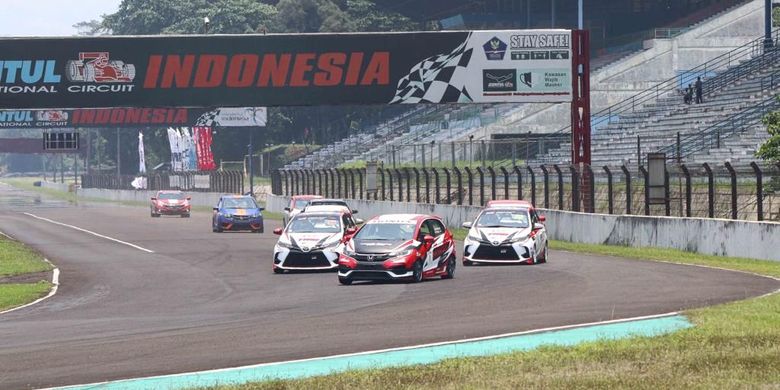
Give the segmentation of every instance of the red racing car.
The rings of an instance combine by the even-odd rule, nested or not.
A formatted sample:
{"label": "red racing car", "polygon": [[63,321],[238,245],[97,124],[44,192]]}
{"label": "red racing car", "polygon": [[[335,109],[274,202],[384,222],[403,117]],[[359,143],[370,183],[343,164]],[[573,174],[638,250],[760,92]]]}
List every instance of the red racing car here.
{"label": "red racing car", "polygon": [[190,198],[180,191],[158,191],[155,197],[151,197],[150,212],[151,217],[158,217],[161,215],[178,215],[184,218],[189,218],[191,213]]}
{"label": "red racing car", "polygon": [[371,219],[354,235],[346,242],[345,247],[339,258],[338,277],[340,283],[348,285],[355,280],[404,280],[419,282],[426,278],[439,277],[447,280],[454,277],[456,265],[456,255],[453,237],[440,218],[430,215],[408,214],[393,214],[379,216]]}

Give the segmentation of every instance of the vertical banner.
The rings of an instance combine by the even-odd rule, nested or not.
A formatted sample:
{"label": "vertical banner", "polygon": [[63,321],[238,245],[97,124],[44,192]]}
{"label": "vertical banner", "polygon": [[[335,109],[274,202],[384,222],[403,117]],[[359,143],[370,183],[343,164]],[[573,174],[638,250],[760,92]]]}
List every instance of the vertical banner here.
{"label": "vertical banner", "polygon": [[197,154],[198,170],[204,171],[205,170],[212,170],[216,169],[216,166],[211,149],[212,140],[211,131],[211,127],[200,126],[192,128],[196,135],[197,141],[196,148]]}
{"label": "vertical banner", "polygon": [[139,131],[138,136],[138,142],[139,164],[139,173],[141,174],[145,174],[146,172],[145,157],[144,151],[143,136],[142,132]]}

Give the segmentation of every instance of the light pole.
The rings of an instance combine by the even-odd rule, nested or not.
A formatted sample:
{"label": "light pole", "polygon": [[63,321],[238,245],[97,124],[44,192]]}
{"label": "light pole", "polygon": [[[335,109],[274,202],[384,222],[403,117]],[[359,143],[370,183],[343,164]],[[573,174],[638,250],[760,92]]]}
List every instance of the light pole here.
{"label": "light pole", "polygon": [[765,32],[764,47],[768,49],[773,46],[772,35],[772,0],[765,0]]}
{"label": "light pole", "polygon": [[208,34],[209,32],[210,23],[210,19],[208,17],[204,17],[203,21],[204,23],[204,34]]}
{"label": "light pole", "polygon": [[250,131],[250,138],[248,146],[248,156],[249,180],[250,192],[249,190],[250,195],[254,198],[253,178],[254,174],[253,169],[253,163],[252,159],[253,151],[253,131]]}

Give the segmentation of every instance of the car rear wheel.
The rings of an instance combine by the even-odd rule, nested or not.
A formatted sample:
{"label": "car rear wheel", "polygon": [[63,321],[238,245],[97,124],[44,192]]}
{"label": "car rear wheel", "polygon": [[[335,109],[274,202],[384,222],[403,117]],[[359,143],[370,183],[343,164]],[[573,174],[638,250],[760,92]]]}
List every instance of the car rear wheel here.
{"label": "car rear wheel", "polygon": [[351,285],[352,283],[352,278],[348,277],[338,277],[339,283],[343,285]]}
{"label": "car rear wheel", "polygon": [[423,265],[422,261],[418,261],[414,263],[413,268],[412,282],[414,283],[418,283],[422,281],[423,279]]}
{"label": "car rear wheel", "polygon": [[447,265],[446,272],[443,276],[442,274],[442,279],[453,279],[455,274],[456,266],[457,261],[456,260],[455,256],[451,256],[448,261]]}

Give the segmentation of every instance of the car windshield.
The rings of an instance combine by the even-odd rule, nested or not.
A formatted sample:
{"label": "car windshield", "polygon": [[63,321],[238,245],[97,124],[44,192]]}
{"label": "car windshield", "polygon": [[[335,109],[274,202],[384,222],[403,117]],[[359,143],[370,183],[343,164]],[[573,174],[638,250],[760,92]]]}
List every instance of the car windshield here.
{"label": "car windshield", "polygon": [[294,206],[293,208],[296,209],[300,210],[304,208],[308,205],[310,201],[308,200],[307,200],[300,199],[295,201]]}
{"label": "car windshield", "polygon": [[519,228],[527,228],[529,225],[529,218],[528,211],[524,209],[520,209],[516,210],[486,210],[480,215],[477,221],[477,227],[496,227]]}
{"label": "car windshield", "polygon": [[323,201],[313,200],[309,202],[309,204],[314,205],[334,205],[348,207],[346,203],[347,202],[339,201]]}
{"label": "car windshield", "polygon": [[223,198],[223,208],[232,209],[251,209],[258,208],[256,204],[252,199],[248,198]]}
{"label": "car windshield", "polygon": [[412,239],[416,225],[409,223],[371,223],[362,227],[355,236],[355,239],[368,240],[405,240]]}
{"label": "car windshield", "polygon": [[341,231],[341,224],[340,217],[336,215],[330,216],[314,216],[300,215],[292,220],[287,229],[288,233],[336,233]]}
{"label": "car windshield", "polygon": [[185,195],[182,193],[161,193],[156,197],[159,199],[164,199],[169,200],[174,199],[181,200],[185,199]]}

